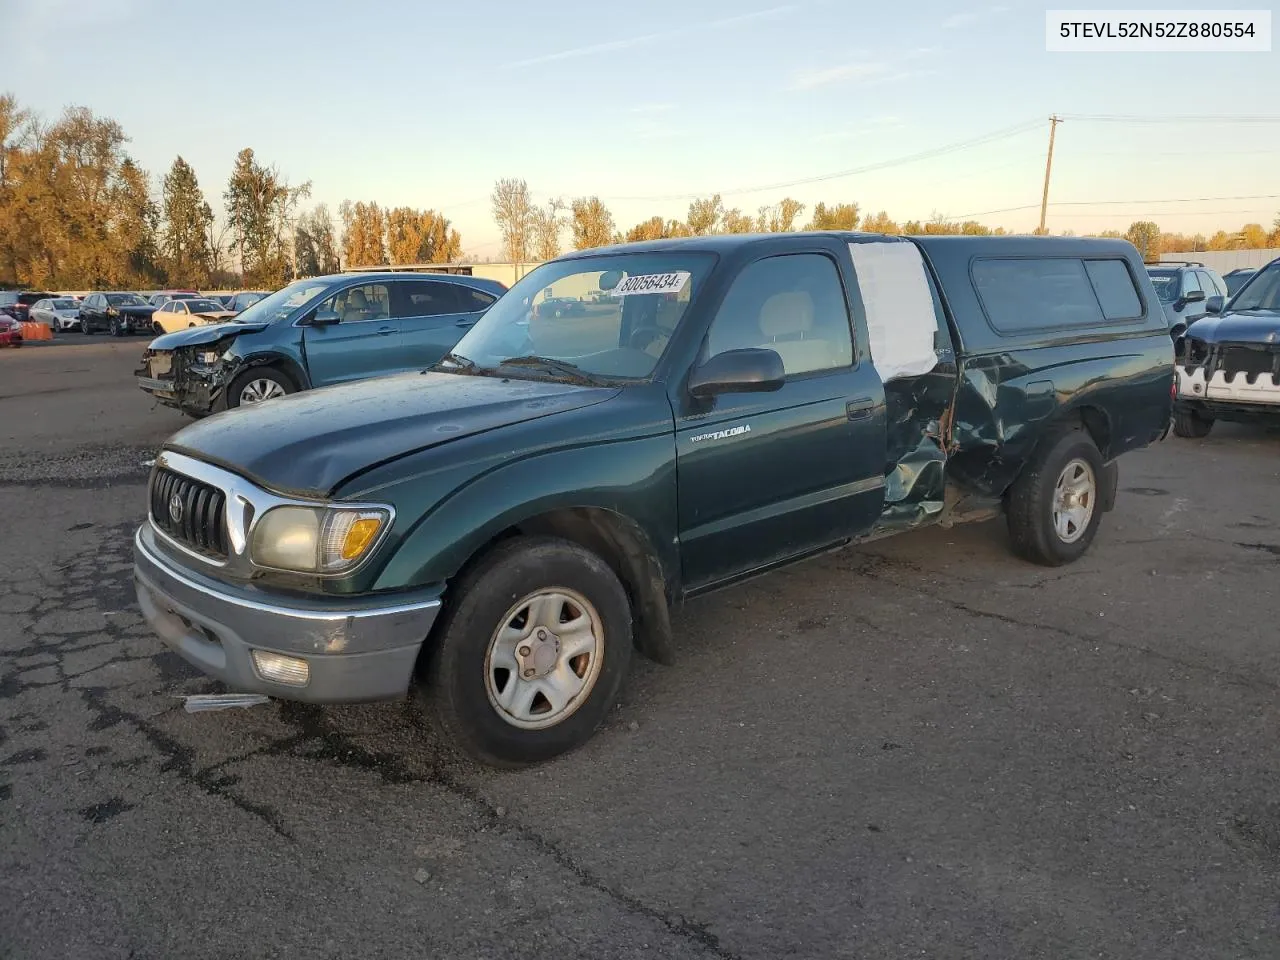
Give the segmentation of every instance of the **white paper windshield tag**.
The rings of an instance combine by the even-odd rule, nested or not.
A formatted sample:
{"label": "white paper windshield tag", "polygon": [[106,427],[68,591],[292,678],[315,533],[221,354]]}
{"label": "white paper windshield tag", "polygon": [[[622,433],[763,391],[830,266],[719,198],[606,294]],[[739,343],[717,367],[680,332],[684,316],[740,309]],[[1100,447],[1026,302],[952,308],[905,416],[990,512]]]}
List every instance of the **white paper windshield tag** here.
{"label": "white paper windshield tag", "polygon": [[620,282],[610,293],[614,296],[661,293],[666,294],[679,292],[691,276],[687,270],[667,273],[629,276]]}

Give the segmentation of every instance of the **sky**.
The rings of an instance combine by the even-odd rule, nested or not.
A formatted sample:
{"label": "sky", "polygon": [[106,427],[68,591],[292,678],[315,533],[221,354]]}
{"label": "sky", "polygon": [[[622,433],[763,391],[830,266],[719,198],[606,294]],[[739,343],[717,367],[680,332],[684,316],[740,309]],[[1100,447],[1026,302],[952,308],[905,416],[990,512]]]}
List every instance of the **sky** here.
{"label": "sky", "polygon": [[[245,146],[334,209],[344,198],[442,210],[462,233],[464,253],[481,259],[502,254],[488,199],[497,178],[524,178],[537,201],[595,194],[607,203],[622,230],[647,217],[684,218],[690,197],[721,193],[726,205],[750,212],[789,195],[805,203],[858,202],[864,211],[885,209],[898,222],[941,214],[1027,232],[1038,222],[1051,113],[1066,118],[1057,128],[1048,223],[1051,231],[1123,229],[1135,219],[1153,219],[1165,230],[1209,233],[1280,216],[1280,53],[1047,53],[1044,4],[779,0],[651,0],[614,9],[596,0],[311,2],[297,6],[266,0],[0,0],[0,32],[9,39],[0,66],[0,87],[51,120],[71,104],[117,119],[131,139],[127,150],[157,181],[179,153],[192,165],[216,209],[237,152]],[[1199,9],[1242,6],[1196,0]]]}

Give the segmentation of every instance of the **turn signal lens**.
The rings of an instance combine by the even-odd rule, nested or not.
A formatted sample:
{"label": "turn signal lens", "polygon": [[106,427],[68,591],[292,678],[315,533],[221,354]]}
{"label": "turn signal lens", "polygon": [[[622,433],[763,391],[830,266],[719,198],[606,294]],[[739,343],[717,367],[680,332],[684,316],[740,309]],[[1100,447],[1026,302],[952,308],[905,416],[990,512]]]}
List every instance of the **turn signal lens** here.
{"label": "turn signal lens", "polygon": [[383,511],[332,510],[326,518],[320,548],[320,570],[331,572],[352,566],[362,558],[373,545],[387,520],[388,514]]}

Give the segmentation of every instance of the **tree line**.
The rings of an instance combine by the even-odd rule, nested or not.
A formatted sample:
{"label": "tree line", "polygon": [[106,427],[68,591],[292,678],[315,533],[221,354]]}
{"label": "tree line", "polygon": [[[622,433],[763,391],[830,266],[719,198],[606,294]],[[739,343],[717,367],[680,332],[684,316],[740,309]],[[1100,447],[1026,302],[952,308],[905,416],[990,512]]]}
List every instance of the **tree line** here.
{"label": "tree line", "polygon": [[250,147],[239,152],[222,196],[225,217],[216,218],[191,165],[178,155],[154,192],[147,173],[127,153],[128,138],[119,123],[82,107],[70,107],[58,120],[49,123],[22,106],[12,94],[0,95],[0,285],[69,289],[244,286],[274,288],[294,278],[336,272],[343,266],[450,261],[461,255],[461,237],[446,218],[434,211],[403,207],[382,209],[375,203],[341,203],[337,219],[323,202],[305,210],[301,203],[311,196],[311,182],[294,185],[275,167],[261,161]]}
{"label": "tree line", "polygon": [[691,201],[684,221],[654,216],[620,231],[612,214],[598,196],[585,196],[567,200],[555,197],[542,207],[533,203],[527,181],[513,178],[497,181],[491,196],[493,218],[500,231],[505,256],[514,263],[548,260],[560,254],[566,234],[573,249],[578,250],[618,243],[703,235],[784,232],[799,230],[856,230],[886,234],[941,234],[1004,235],[1003,227],[992,228],[973,220],[953,221],[938,213],[926,221],[910,220],[899,224],[884,211],[863,213],[858,202],[815,203],[807,220],[803,217],[808,205],[787,196],[775,204],[759,206],[754,214],[726,207],[720,194]]}

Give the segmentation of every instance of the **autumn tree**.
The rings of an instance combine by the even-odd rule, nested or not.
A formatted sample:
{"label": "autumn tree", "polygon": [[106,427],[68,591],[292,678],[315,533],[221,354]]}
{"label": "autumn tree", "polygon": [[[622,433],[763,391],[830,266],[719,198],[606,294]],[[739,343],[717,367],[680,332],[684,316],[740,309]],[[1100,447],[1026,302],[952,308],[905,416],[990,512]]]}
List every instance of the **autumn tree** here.
{"label": "autumn tree", "polygon": [[244,148],[237,156],[224,198],[233,239],[232,246],[239,253],[244,283],[250,286],[276,286],[297,270],[293,263],[294,213],[300,200],[310,194],[310,181],[293,188],[275,167],[258,163],[252,148]]}
{"label": "autumn tree", "polygon": [[686,222],[690,235],[699,236],[715,233],[720,225],[724,214],[724,208],[719,194],[715,194],[707,199],[694,199],[689,206]]}
{"label": "autumn tree", "polygon": [[150,196],[146,174],[127,156],[122,162],[111,189],[112,220],[110,226],[110,236],[119,268],[113,275],[114,284],[126,286],[147,286],[162,283],[165,279],[157,239],[160,216],[159,207]]}
{"label": "autumn tree", "polygon": [[562,214],[566,208],[564,201],[558,198],[552,198],[545,207],[536,208],[532,211],[531,220],[534,258],[540,261],[552,260],[560,254],[560,234],[569,221]]}
{"label": "autumn tree", "polygon": [[897,234],[901,232],[899,225],[888,216],[887,212],[882,210],[875,214],[864,217],[862,223],[861,228],[864,232],[884,234]]}
{"label": "autumn tree", "polygon": [[377,203],[360,201],[353,204],[345,200],[340,207],[340,214],[343,224],[342,241],[343,259],[347,267],[365,267],[387,263],[389,258],[386,243],[386,216]]}
{"label": "autumn tree", "polygon": [[533,209],[527,184],[524,180],[511,178],[497,181],[491,196],[493,217],[501,233],[505,252],[511,263],[524,263],[529,261],[533,229]]}
{"label": "autumn tree", "polygon": [[630,228],[625,235],[625,241],[634,242],[661,239],[666,236],[666,223],[661,216],[654,216]]}
{"label": "autumn tree", "polygon": [[721,218],[721,229],[724,234],[746,234],[754,232],[756,228],[756,221],[749,215],[743,213],[739,208],[732,208],[724,212]]}
{"label": "autumn tree", "polygon": [[341,269],[332,216],[327,205],[321,203],[298,218],[294,240],[299,276],[318,276],[336,273]]}
{"label": "autumn tree", "polygon": [[213,214],[200,189],[195,172],[182,157],[178,155],[163,182],[163,236],[161,247],[165,269],[170,283],[201,288],[209,283],[212,257],[209,249],[210,231]]}
{"label": "autumn tree", "polygon": [[1241,246],[1246,249],[1263,249],[1267,247],[1269,238],[1266,229],[1259,223],[1250,223],[1243,226],[1240,233]]}
{"label": "autumn tree", "polygon": [[1124,237],[1137,248],[1144,261],[1154,261],[1158,259],[1160,252],[1160,231],[1158,225],[1149,221],[1138,221],[1131,224]]}
{"label": "autumn tree", "polygon": [[859,205],[855,203],[841,203],[828,207],[822,201],[815,204],[810,222],[804,229],[809,230],[844,230],[851,231],[856,230],[859,218]]}
{"label": "autumn tree", "polygon": [[570,223],[574,249],[579,250],[604,246],[613,242],[615,237],[615,229],[613,217],[608,209],[597,196],[575,198],[572,202]]}
{"label": "autumn tree", "polygon": [[795,229],[795,222],[806,206],[790,197],[786,197],[777,204],[770,206],[761,206],[758,211],[757,228],[760,232],[789,232]]}

